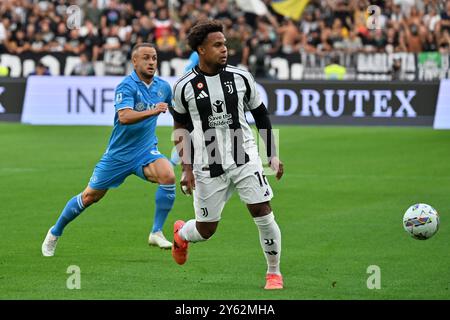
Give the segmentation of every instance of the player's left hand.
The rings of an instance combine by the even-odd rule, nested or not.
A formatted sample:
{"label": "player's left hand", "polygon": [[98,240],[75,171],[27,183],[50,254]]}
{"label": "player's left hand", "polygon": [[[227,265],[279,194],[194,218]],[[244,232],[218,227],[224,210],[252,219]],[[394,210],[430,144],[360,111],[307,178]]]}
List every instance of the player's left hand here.
{"label": "player's left hand", "polygon": [[155,114],[165,113],[166,112],[168,108],[168,104],[164,102],[160,102],[156,104],[154,109],[152,110],[156,113]]}
{"label": "player's left hand", "polygon": [[276,172],[276,176],[277,180],[280,180],[283,175],[284,171],[284,167],[282,162],[281,161],[278,157],[273,157],[270,161],[270,167]]}

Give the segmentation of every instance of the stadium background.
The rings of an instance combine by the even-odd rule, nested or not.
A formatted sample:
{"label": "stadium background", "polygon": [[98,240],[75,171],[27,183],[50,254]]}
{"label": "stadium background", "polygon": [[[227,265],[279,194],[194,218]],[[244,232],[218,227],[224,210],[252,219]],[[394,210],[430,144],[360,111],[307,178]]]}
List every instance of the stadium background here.
{"label": "stadium background", "polygon": [[[349,1],[269,1],[196,0],[176,1],[35,1],[0,1],[0,201],[0,226],[4,243],[0,250],[0,299],[381,299],[448,299],[450,281],[448,249],[448,222],[450,182],[450,132],[431,128],[450,129],[449,59],[450,2],[433,0]],[[155,190],[132,177],[69,227],[58,248],[58,256],[51,260],[40,258],[40,241],[70,195],[82,190],[105,146],[111,129],[111,90],[130,69],[130,47],[143,40],[156,43],[159,55],[159,74],[171,81],[181,75],[190,53],[185,36],[194,22],[202,18],[223,19],[231,63],[249,69],[255,76],[280,136],[280,156],[286,166],[286,176],[279,182],[269,177],[276,196],[272,203],[283,233],[282,271],[285,275],[286,289],[277,293],[262,292],[264,268],[254,225],[236,196],[227,205],[218,235],[206,245],[193,247],[190,263],[181,269],[172,263],[169,253],[146,248],[145,239],[152,216],[151,200]],[[422,242],[408,238],[401,225],[402,213],[415,202],[431,203],[442,215],[441,231],[433,238]],[[192,217],[191,199],[179,196],[164,231],[169,234],[173,220]],[[80,266],[82,290],[69,290],[66,285],[69,265]],[[381,268],[381,289],[369,289],[367,282],[372,264]],[[343,79],[327,79],[325,69],[333,60],[346,69]],[[171,154],[170,127],[157,128],[162,152]]]}

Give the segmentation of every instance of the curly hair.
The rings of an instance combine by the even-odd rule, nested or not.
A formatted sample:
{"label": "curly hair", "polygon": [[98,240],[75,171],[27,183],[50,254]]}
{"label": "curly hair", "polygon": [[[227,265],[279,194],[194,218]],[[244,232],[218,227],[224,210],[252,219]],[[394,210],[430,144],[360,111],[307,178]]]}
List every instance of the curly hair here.
{"label": "curly hair", "polygon": [[195,24],[192,28],[190,32],[187,37],[188,43],[192,50],[197,51],[199,45],[200,46],[210,33],[219,32],[223,32],[223,25],[219,21],[215,20],[202,20]]}

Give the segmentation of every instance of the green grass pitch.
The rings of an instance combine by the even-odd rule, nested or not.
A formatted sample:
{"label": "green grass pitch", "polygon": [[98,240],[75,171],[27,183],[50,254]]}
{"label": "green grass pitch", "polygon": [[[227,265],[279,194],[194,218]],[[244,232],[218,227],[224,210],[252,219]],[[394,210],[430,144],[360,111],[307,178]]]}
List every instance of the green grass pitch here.
{"label": "green grass pitch", "polygon": [[[68,199],[83,190],[97,162],[105,149],[112,127],[85,127],[32,126],[2,123],[0,129],[0,299],[296,299],[450,299],[450,132],[421,128],[366,127],[304,127],[280,126],[280,156],[285,165],[285,175],[281,181],[268,177],[275,194],[272,205],[282,232],[282,268],[286,289],[273,292],[263,290],[266,265],[259,243],[257,229],[243,204],[235,194],[225,208],[217,233],[206,243],[191,245],[189,259],[184,266],[175,265],[170,252],[147,246],[147,237],[153,218],[155,186],[131,175],[119,189],[110,190],[102,201],[91,207],[67,227],[53,258],[42,258],[40,248],[47,230],[55,221]],[[429,203],[437,209],[441,217],[441,228],[433,238],[425,241],[413,240],[402,228],[402,214],[411,205],[418,202]],[[165,233],[170,239],[174,220],[193,218],[192,199],[182,195],[178,187],[175,206],[165,226]],[[81,269],[81,289],[69,290],[65,284],[71,275],[66,271],[73,264]],[[367,289],[368,267],[374,265],[380,268],[381,289]],[[158,130],[161,151],[167,155],[171,150],[170,128],[161,126]]]}

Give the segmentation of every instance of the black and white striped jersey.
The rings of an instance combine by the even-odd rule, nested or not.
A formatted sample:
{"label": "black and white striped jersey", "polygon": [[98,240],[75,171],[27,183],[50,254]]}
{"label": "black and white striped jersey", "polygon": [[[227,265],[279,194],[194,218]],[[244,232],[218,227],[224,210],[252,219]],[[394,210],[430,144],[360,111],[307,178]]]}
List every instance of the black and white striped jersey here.
{"label": "black and white striped jersey", "polygon": [[258,157],[257,147],[250,127],[245,117],[245,112],[258,108],[262,103],[256,88],[254,79],[250,72],[228,65],[217,74],[213,75],[203,74],[197,66],[181,78],[174,86],[174,119],[178,122],[192,121],[193,129],[191,136],[194,148],[193,167],[194,171],[199,172],[209,171],[211,177],[219,176],[227,169],[235,164],[239,166],[245,164],[251,159]]}

